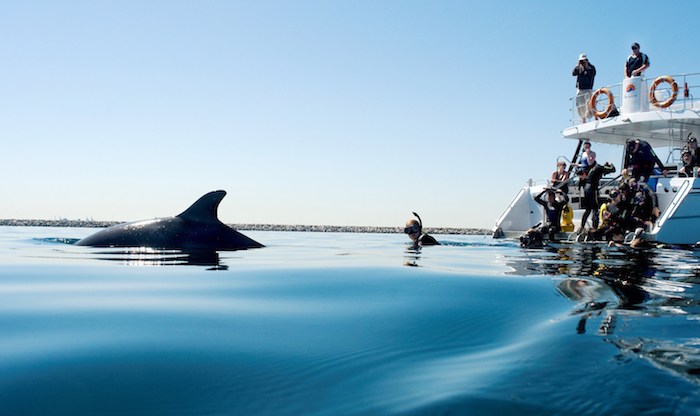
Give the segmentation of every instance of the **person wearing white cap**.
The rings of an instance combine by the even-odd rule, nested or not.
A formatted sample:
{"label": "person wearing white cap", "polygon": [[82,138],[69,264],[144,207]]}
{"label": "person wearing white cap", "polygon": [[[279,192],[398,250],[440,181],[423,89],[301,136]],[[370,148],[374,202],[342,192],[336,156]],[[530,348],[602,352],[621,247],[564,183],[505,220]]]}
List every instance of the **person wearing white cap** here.
{"label": "person wearing white cap", "polygon": [[581,53],[577,65],[573,70],[572,76],[577,77],[576,85],[577,91],[576,104],[578,113],[581,118],[582,123],[585,123],[590,116],[591,118],[591,112],[588,105],[592,92],[596,70],[594,66],[590,64],[585,53]]}

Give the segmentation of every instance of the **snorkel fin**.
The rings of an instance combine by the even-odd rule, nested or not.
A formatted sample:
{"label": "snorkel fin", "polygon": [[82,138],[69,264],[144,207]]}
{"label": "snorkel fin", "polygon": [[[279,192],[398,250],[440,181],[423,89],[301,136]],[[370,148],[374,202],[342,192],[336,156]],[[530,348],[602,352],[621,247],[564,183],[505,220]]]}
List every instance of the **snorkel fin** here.
{"label": "snorkel fin", "polygon": [[419,224],[422,230],[422,221],[420,217],[416,212],[412,212],[412,213],[418,220]]}

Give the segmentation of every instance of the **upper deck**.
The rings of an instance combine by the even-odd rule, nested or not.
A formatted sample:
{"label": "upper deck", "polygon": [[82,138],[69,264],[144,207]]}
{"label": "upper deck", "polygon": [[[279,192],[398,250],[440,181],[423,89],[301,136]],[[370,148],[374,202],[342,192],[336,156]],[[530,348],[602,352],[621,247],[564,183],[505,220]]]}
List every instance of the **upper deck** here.
{"label": "upper deck", "polygon": [[[620,83],[604,87],[594,92],[594,99],[597,103],[595,110],[605,118],[595,118],[585,123],[575,123],[580,120],[577,110],[575,97],[571,99],[572,125],[561,132],[565,138],[621,145],[629,139],[641,139],[647,141],[654,147],[681,147],[690,134],[700,138],[700,73],[670,75],[670,80],[676,83],[675,89],[670,82],[657,80],[659,78],[631,78]],[[615,108],[620,115],[612,117],[605,117],[605,110]],[[671,101],[673,102],[665,108],[660,107]],[[694,97],[693,92],[698,92],[698,98]],[[673,100],[674,89],[676,96]]]}

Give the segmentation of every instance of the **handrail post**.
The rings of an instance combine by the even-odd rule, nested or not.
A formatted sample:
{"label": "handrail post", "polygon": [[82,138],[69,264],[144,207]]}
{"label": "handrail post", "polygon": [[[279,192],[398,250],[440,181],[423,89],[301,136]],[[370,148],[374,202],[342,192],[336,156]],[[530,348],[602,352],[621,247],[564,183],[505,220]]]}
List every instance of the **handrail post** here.
{"label": "handrail post", "polygon": [[580,160],[577,160],[581,148],[583,143],[583,139],[579,139],[577,147],[571,160],[573,160],[572,161],[569,166],[568,170],[569,174],[572,171],[574,164],[580,162]]}

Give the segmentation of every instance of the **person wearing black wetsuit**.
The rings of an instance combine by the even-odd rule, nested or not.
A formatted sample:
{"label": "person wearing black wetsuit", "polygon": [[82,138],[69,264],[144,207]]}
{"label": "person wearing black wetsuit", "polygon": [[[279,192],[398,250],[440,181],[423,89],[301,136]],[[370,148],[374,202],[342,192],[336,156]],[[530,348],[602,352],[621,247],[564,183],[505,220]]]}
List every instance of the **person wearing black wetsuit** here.
{"label": "person wearing black wetsuit", "polygon": [[[569,201],[568,195],[560,190],[555,191],[550,188],[546,188],[534,198],[536,202],[543,206],[546,216],[546,222],[542,229],[542,233],[548,233],[550,240],[554,240],[555,234],[561,231],[561,214],[564,207]],[[547,199],[546,201],[542,198],[545,193],[547,193]],[[561,198],[557,199],[557,195],[561,195]]]}
{"label": "person wearing black wetsuit", "polygon": [[407,234],[415,246],[423,246],[440,245],[440,243],[431,236],[422,232],[422,221],[418,215],[414,211],[413,215],[418,219],[409,219],[406,223],[406,225],[404,229],[404,233]]}
{"label": "person wearing black wetsuit", "polygon": [[625,156],[623,175],[627,174],[628,169],[631,168],[631,176],[638,181],[647,182],[652,174],[654,166],[658,164],[665,176],[666,170],[663,164],[646,141],[637,139],[627,141],[627,148]]}
{"label": "person wearing black wetsuit", "polygon": [[588,156],[589,161],[588,170],[580,172],[580,180],[583,185],[584,195],[582,201],[582,206],[585,210],[582,218],[580,231],[584,229],[587,220],[590,214],[593,213],[592,221],[592,225],[594,229],[598,228],[599,222],[598,210],[600,206],[599,197],[599,183],[602,177],[606,174],[615,172],[615,167],[608,163],[600,165],[595,161],[596,153],[591,151]]}
{"label": "person wearing black wetsuit", "polygon": [[697,165],[693,160],[691,152],[689,149],[684,149],[682,153],[682,157],[683,167],[679,171],[679,176],[686,177],[691,177],[693,174],[693,168]]}

